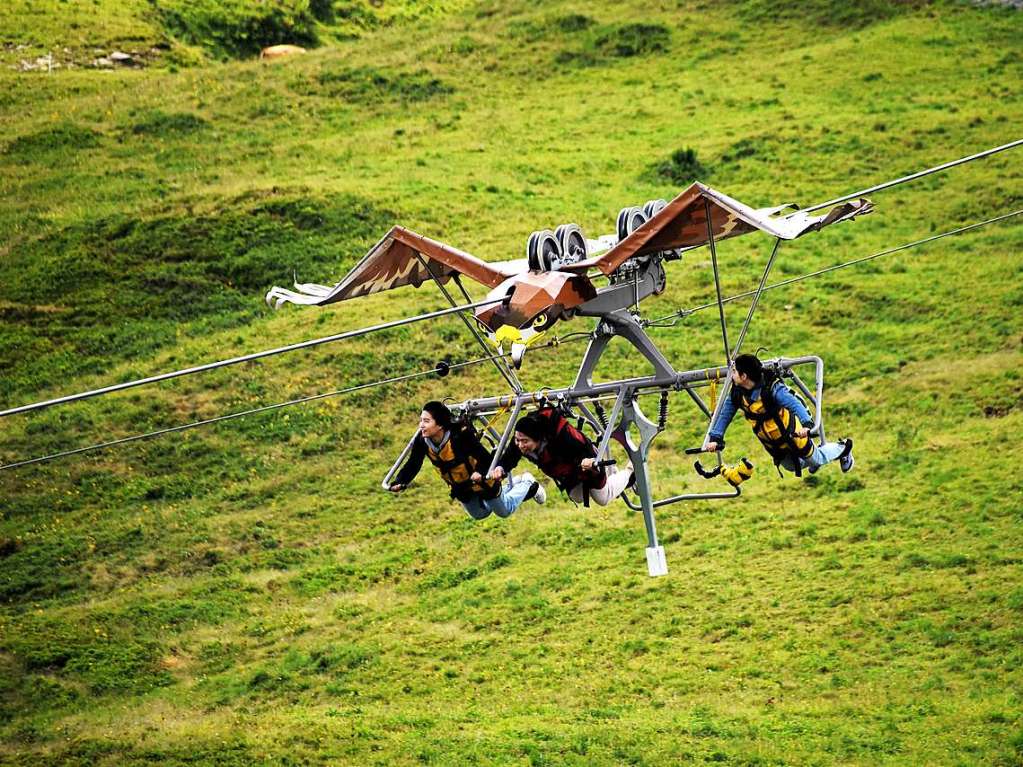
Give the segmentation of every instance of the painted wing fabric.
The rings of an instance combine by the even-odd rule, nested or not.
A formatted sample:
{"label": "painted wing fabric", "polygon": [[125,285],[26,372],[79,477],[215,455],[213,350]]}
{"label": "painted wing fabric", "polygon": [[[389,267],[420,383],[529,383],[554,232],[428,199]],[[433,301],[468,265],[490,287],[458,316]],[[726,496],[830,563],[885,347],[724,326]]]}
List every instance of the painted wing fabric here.
{"label": "painted wing fabric", "polygon": [[771,208],[754,209],[696,181],[650,219],[604,254],[569,266],[572,271],[594,267],[608,275],[631,257],[664,251],[697,247],[708,243],[708,208],[714,240],[720,240],[759,230],[788,241],[838,222],[871,212],[873,204],[865,198],[837,205],[825,214],[819,216],[797,211],[784,216],[779,213],[794,206],[784,205]]}
{"label": "painted wing fabric", "polygon": [[323,305],[409,285],[419,287],[423,282],[435,278],[444,284],[454,276],[463,275],[490,288],[495,287],[507,278],[506,269],[501,265],[489,264],[469,254],[396,225],[388,232],[342,280],[333,286],[296,282],[294,290],[275,286],[266,294],[267,303],[277,309],[284,303],[307,305]]}

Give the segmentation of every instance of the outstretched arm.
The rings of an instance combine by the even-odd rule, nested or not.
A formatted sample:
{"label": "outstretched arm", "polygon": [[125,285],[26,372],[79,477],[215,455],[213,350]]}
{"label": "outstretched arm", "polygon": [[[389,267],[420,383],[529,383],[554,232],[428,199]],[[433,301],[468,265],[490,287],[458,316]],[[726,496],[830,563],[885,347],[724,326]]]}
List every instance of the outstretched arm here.
{"label": "outstretched arm", "polygon": [[398,474],[390,488],[391,492],[399,492],[405,489],[410,482],[416,477],[420,470],[426,453],[426,446],[422,436],[417,436],[413,444],[412,450],[407,461]]}
{"label": "outstretched arm", "polygon": [[704,449],[711,452],[724,447],[724,435],[737,411],[735,404],[729,396],[723,403],[721,409],[713,423],[709,433],[708,438],[704,445]]}
{"label": "outstretched arm", "polygon": [[518,447],[513,443],[507,446],[501,458],[497,467],[495,467],[494,477],[500,479],[509,473],[521,460],[522,454]]}

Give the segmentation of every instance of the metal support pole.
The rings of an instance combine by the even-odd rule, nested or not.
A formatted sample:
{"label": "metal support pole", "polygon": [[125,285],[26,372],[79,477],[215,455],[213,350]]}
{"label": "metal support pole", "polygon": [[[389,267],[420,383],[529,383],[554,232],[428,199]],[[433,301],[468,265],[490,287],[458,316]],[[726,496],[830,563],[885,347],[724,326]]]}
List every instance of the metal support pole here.
{"label": "metal support pole", "polygon": [[486,475],[489,479],[497,467],[501,459],[513,432],[520,413],[525,401],[523,398],[516,398],[515,404],[513,408],[507,424],[499,442],[493,453],[492,461]]}
{"label": "metal support pole", "polygon": [[[480,417],[480,419],[483,423],[483,428],[482,432],[483,438],[490,438],[495,446],[499,443],[502,434],[492,427],[492,426],[487,424],[484,418]],[[474,419],[475,415],[470,420],[471,423]]]}
{"label": "metal support pole", "polygon": [[728,340],[727,331],[717,258],[715,240],[713,235],[712,216],[709,200],[705,198],[704,200],[708,240],[710,246],[716,291],[722,334],[726,365],[731,363],[731,354]]}
{"label": "metal support pole", "polygon": [[686,392],[701,411],[709,418],[712,414],[711,410],[710,410],[700,396],[689,386],[682,386],[681,388]]}
{"label": "metal support pole", "polygon": [[[576,408],[581,414],[586,423],[590,425],[596,435],[601,434],[606,427],[601,423],[590,409],[585,402],[579,401],[574,403]],[[610,453],[606,451],[603,453],[597,452],[597,460],[604,460],[610,457]]]}
{"label": "metal support pole", "polygon": [[602,319],[597,325],[589,342],[572,388],[574,389],[593,385],[592,377],[594,368],[605,350],[613,334],[611,327]]}
{"label": "metal support pole", "polygon": [[627,310],[617,310],[603,316],[596,329],[577,374],[573,389],[593,385],[593,371],[611,339],[615,336],[623,338],[635,347],[652,365],[656,375],[666,377],[674,375],[675,371],[669,362],[657,348],[634,317]]}
{"label": "metal support pole", "polygon": [[[442,293],[452,306],[458,305],[443,285],[440,280],[420,253],[414,251],[417,259],[434,281]],[[523,388],[515,375],[510,372],[498,359],[493,359],[494,365],[516,393],[521,393]],[[478,331],[463,313],[459,312],[458,315],[473,336],[487,355],[491,355],[492,350],[481,336]]]}
{"label": "metal support pole", "polygon": [[[737,497],[741,494],[740,488],[735,487],[732,492],[698,493],[690,493],[671,496],[652,502],[653,509],[683,501],[729,499]],[[644,506],[635,504],[623,494],[622,498],[626,505],[634,511],[642,511]]]}
{"label": "metal support pole", "polygon": [[[824,367],[823,361],[818,355],[806,358],[802,358],[804,362],[791,364],[788,368],[783,368],[794,381],[802,393],[810,400],[814,407],[814,423],[811,429],[811,434],[819,437],[819,441],[822,446],[826,442],[823,419],[823,401]],[[811,362],[815,365],[815,393],[811,393],[807,386],[792,368],[799,364],[807,364]],[[784,363],[785,359],[779,360],[779,364]]]}
{"label": "metal support pole", "polygon": [[625,387],[621,387],[603,433],[597,452],[598,457],[603,454],[608,450],[611,437],[616,427],[619,417],[623,410],[623,406],[627,397],[633,397],[632,392]]}
{"label": "metal support pole", "polygon": [[732,351],[733,356],[737,356],[742,345],[754,314],[757,307],[780,246],[782,241],[779,237],[776,241],[773,249],[765,268],[749,309],[738,339]]}
{"label": "metal support pole", "polygon": [[[650,444],[658,432],[656,424],[647,419],[639,407],[631,390],[626,397],[622,421],[622,426],[625,433],[625,447],[631,461],[635,477],[635,490],[640,497],[647,536],[646,558],[648,567],[648,574],[652,577],[667,575],[668,571],[664,550],[658,541],[649,479],[647,471],[647,460]],[[635,425],[640,435],[640,442],[636,445],[629,432],[629,425]]]}
{"label": "metal support pole", "polygon": [[729,396],[732,385],[731,372],[730,366],[726,371],[726,379],[722,387],[721,393],[712,413],[709,417],[707,429],[704,436],[704,443],[709,439],[710,431],[724,403]]}
{"label": "metal support pole", "polygon": [[[521,383],[513,367],[508,364],[507,359],[503,358],[499,361],[503,368],[509,375],[513,382],[513,387],[518,394],[523,390]],[[468,303],[473,300],[462,283],[458,273],[453,275],[453,280],[458,287],[461,293]],[[473,331],[481,345],[486,346],[486,341],[475,327],[467,320],[467,324],[472,327]]]}

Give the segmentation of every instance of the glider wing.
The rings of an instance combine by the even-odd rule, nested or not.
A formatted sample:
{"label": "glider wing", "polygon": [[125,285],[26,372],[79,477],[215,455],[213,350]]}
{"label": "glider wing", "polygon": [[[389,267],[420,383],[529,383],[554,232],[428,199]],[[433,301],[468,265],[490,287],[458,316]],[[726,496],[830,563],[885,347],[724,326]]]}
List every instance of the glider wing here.
{"label": "glider wing", "polygon": [[308,305],[323,305],[409,285],[418,287],[424,282],[433,278],[444,284],[454,276],[463,275],[490,288],[496,287],[508,277],[503,270],[445,244],[423,236],[399,226],[394,226],[340,282],[333,286],[295,283],[294,290],[275,286],[268,293],[265,300],[276,309],[285,303]]}
{"label": "glider wing", "polygon": [[793,239],[832,224],[871,212],[873,204],[865,198],[837,205],[825,214],[818,216],[799,211],[783,215],[778,214],[793,206],[785,205],[772,208],[754,209],[696,181],[660,211],[604,254],[562,268],[567,271],[585,271],[594,267],[608,275],[630,258],[663,251],[694,248],[708,243],[708,209],[714,240],[720,240],[760,230],[780,239]]}

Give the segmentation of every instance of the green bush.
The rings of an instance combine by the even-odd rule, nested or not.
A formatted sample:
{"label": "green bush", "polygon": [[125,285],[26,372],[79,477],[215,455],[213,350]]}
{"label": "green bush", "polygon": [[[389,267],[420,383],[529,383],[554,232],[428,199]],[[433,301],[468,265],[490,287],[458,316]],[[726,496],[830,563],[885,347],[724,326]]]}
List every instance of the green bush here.
{"label": "green bush", "polygon": [[157,7],[162,23],[170,34],[188,43],[199,46],[217,56],[228,57],[246,57],[256,55],[263,47],[286,43],[311,46],[318,44],[317,19],[325,19],[332,8],[330,3],[318,0],[266,0],[260,3],[252,3],[239,0],[158,0]]}
{"label": "green bush", "polygon": [[[555,57],[555,62],[562,65],[581,67],[600,66],[614,59],[651,55],[667,52],[670,48],[671,38],[671,31],[664,24],[631,23],[614,26],[604,26],[594,29],[588,34],[582,48],[561,50]],[[568,25],[583,25],[577,27],[573,26],[571,30],[588,28],[590,24],[577,21],[567,21]]]}
{"label": "green bush", "polygon": [[656,183],[670,182],[675,185],[687,185],[707,174],[707,168],[700,163],[696,156],[695,150],[690,148],[676,150],[668,159],[652,165],[640,178]]}
{"label": "green bush", "polygon": [[596,37],[595,44],[597,48],[605,50],[614,57],[625,58],[668,51],[671,37],[669,29],[663,24],[630,23],[613,28]]}
{"label": "green bush", "polygon": [[208,122],[199,116],[189,113],[165,113],[159,110],[154,110],[131,126],[131,133],[138,135],[150,135],[158,137],[166,137],[197,132],[208,127]]}
{"label": "green bush", "polygon": [[360,67],[322,72],[318,77],[321,88],[316,91],[319,95],[344,98],[349,101],[361,103],[371,103],[381,101],[419,102],[454,92],[454,88],[425,70],[413,72],[388,72],[371,67]]}
{"label": "green bush", "polygon": [[52,153],[69,153],[93,147],[99,143],[100,133],[67,121],[54,127],[16,138],[4,147],[2,154],[27,162],[40,160],[38,155]]}

